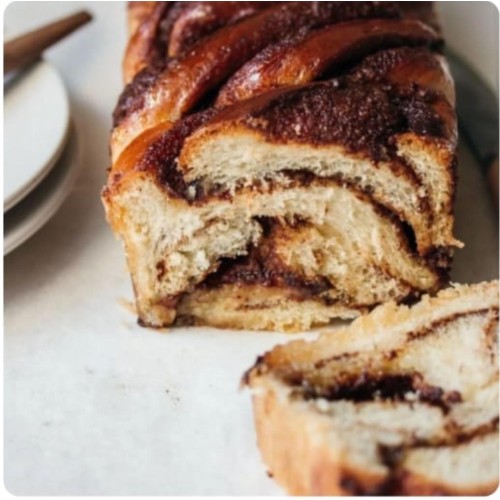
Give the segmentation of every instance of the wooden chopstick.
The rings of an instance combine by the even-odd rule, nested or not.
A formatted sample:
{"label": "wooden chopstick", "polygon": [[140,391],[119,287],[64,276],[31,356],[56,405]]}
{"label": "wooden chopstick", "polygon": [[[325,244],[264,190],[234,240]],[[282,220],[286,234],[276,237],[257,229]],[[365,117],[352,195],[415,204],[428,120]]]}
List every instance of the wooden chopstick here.
{"label": "wooden chopstick", "polygon": [[91,14],[86,11],[81,11],[54,22],[9,41],[4,44],[4,75],[12,71],[32,63],[38,59],[44,50],[57,42],[83,25],[89,22],[92,18]]}

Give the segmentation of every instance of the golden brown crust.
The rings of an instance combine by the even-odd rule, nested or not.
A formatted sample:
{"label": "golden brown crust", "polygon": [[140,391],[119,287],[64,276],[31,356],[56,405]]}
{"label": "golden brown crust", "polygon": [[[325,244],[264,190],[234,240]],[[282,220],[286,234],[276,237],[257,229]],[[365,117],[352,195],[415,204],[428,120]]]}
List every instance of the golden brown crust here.
{"label": "golden brown crust", "polygon": [[202,44],[196,46],[183,57],[170,64],[147,91],[143,98],[141,108],[126,117],[117,126],[113,132],[111,143],[113,159],[117,159],[121,152],[131,140],[142,132],[162,121],[172,122],[180,118],[197,106],[205,95],[221,83],[244,63],[268,45],[301,28],[310,27],[320,27],[352,19],[378,16],[385,17],[394,17],[399,15],[399,10],[389,3],[359,2],[287,2],[271,8],[229,27],[219,30]]}
{"label": "golden brown crust", "polygon": [[[136,31],[149,17],[159,2],[151,1],[129,1],[127,4],[127,12],[128,32],[131,37]],[[169,3],[167,2],[161,2],[164,3]]]}
{"label": "golden brown crust", "polygon": [[169,7],[168,2],[151,2],[154,6],[147,8],[151,9],[140,23],[128,42],[123,62],[123,71],[125,83],[129,83],[141,70],[158,59],[162,57],[162,47],[158,40],[158,32],[162,21]]}
{"label": "golden brown crust", "polygon": [[330,323],[332,317],[346,319],[355,318],[369,309],[340,302],[328,304],[314,298],[298,300],[297,291],[289,287],[272,287],[255,284],[248,285],[236,283],[223,285],[215,288],[202,286],[193,292],[182,297],[177,305],[175,325],[195,325],[237,330],[298,332],[325,325]]}
{"label": "golden brown crust", "polygon": [[173,25],[170,35],[168,46],[168,53],[169,57],[177,57],[203,38],[223,27],[237,22],[261,11],[275,6],[278,2],[223,1],[225,2],[184,2],[186,4]]}
{"label": "golden brown crust", "polygon": [[267,90],[283,86],[304,84],[315,80],[328,72],[330,68],[348,64],[376,51],[397,46],[429,45],[438,43],[437,35],[427,26],[417,21],[381,19],[353,21],[311,32],[269,47],[240,69],[221,90],[215,105],[225,106],[254,96]]}
{"label": "golden brown crust", "polygon": [[[195,289],[204,300],[197,284],[216,269],[221,258],[211,256],[203,269],[204,254],[177,254],[177,241],[164,233],[183,233],[182,227],[161,229],[161,216],[149,222],[144,214],[172,213],[184,206],[190,224],[207,206],[247,197],[247,187],[257,196],[267,189],[280,196],[290,187],[343,185],[346,191],[362,194],[375,209],[383,226],[397,226],[395,243],[420,271],[420,280],[398,276],[397,266],[388,270],[384,262],[375,268],[395,285],[387,294],[400,299],[437,288],[446,281],[453,246],[452,225],[453,158],[456,140],[452,85],[440,56],[433,52],[440,37],[415,18],[432,24],[430,6],[403,6],[395,2],[139,2],[128,10],[137,27],[130,41],[125,63],[128,79],[137,74],[122,95],[114,116],[115,126],[112,141],[113,164],[103,198],[112,228],[124,238],[136,285],[136,295],[141,298],[140,317],[156,325],[174,321],[176,308],[183,307]],[[291,172],[285,166],[276,171],[249,173],[247,179],[225,179],[223,172],[219,177],[191,172],[190,158],[195,157],[205,134],[228,138],[229,146],[257,138],[268,148],[262,153],[274,158],[278,148],[287,148],[292,162],[294,152],[312,155],[318,171],[312,173],[295,165]],[[424,152],[437,171],[449,169],[447,193],[437,211],[424,177],[411,161],[412,149]],[[248,61],[241,74],[263,59],[265,67],[251,85],[249,75],[233,87],[240,98],[258,96],[222,109],[212,106],[221,85]],[[265,269],[266,278],[250,282],[240,276],[235,282],[245,289],[254,285],[280,288],[283,294],[309,291],[311,278],[304,287],[294,278],[302,264],[288,270],[295,284],[274,282],[268,278],[276,274],[272,265]],[[177,260],[192,259],[193,276],[178,278],[188,288],[164,288],[163,276],[176,273],[175,266],[166,268],[170,250]],[[341,299],[332,309],[355,311],[375,305],[372,299],[351,300],[358,292],[346,285]],[[222,315],[211,323],[242,328],[250,316],[229,319]],[[143,205],[137,193],[147,189],[158,204]],[[301,298],[322,306],[324,297]],[[188,307],[185,316],[208,322],[212,319],[197,318]],[[140,211],[131,209],[129,200],[139,200]],[[228,256],[241,255],[251,247],[243,245],[236,253]],[[158,240],[141,237],[159,231]],[[310,83],[317,78],[334,78],[327,82]],[[400,143],[410,152],[402,158]],[[337,157],[344,170],[336,172]],[[215,160],[207,153],[207,166]],[[314,54],[317,59],[313,65],[308,59]],[[281,55],[266,60],[266,54]],[[394,178],[396,188],[386,181]],[[226,104],[222,93],[219,104]],[[134,245],[140,240],[143,250]],[[253,219],[248,224],[261,224]]]}
{"label": "golden brown crust", "polygon": [[123,63],[124,79],[127,84],[144,68],[152,64],[163,63],[169,58],[176,57],[187,51],[202,39],[224,26],[232,24],[258,12],[273,6],[277,2],[130,2],[129,7],[129,15],[130,37]]}
{"label": "golden brown crust", "polygon": [[112,166],[109,171],[108,182],[105,191],[108,198],[111,191],[116,190],[119,184],[123,187],[122,183],[128,176],[135,177],[134,173],[138,172],[137,167],[145,153],[171,126],[167,123],[161,123],[155,127],[148,130],[135,139],[126,149],[120,157]]}
{"label": "golden brown crust", "polygon": [[[253,395],[253,405],[258,444],[265,462],[271,467],[269,474],[292,495],[307,495],[324,494],[339,495],[343,493],[340,487],[340,470],[336,461],[325,444],[313,443],[307,431],[309,424],[308,415],[304,413],[292,412],[289,406],[280,402],[277,394],[269,388],[263,387],[264,393]],[[313,424],[317,433],[326,432],[328,426],[321,421]]]}

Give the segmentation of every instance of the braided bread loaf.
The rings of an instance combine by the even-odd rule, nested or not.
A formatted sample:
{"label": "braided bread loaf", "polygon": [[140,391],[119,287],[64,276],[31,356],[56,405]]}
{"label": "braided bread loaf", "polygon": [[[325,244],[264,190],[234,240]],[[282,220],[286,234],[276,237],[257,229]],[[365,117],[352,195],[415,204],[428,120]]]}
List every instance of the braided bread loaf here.
{"label": "braided bread loaf", "polygon": [[129,12],[130,39],[124,60],[125,88],[116,107],[111,141],[112,165],[103,197],[110,226],[124,241],[141,322],[154,326],[167,326],[177,321],[234,328],[298,330],[329,322],[333,318],[352,318],[391,298],[400,302],[440,288],[446,283],[453,247],[461,246],[452,233],[457,139],[453,83],[439,50],[442,42],[430,2],[133,2]]}
{"label": "braided bread loaf", "polygon": [[411,308],[387,303],[340,331],[326,332],[313,342],[295,341],[275,348],[260,358],[243,380],[252,387],[258,442],[267,465],[275,479],[292,494],[309,495],[489,495],[498,487],[499,466],[498,405],[498,281],[447,289],[434,298],[425,297]]}

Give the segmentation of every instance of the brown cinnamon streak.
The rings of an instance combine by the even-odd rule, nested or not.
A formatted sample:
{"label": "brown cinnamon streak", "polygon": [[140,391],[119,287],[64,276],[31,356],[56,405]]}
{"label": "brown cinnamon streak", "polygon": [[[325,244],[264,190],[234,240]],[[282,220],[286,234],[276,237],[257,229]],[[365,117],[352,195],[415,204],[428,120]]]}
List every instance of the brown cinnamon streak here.
{"label": "brown cinnamon streak", "polygon": [[185,182],[181,173],[176,166],[176,161],[181,151],[186,138],[208,121],[214,114],[215,110],[211,109],[204,112],[194,114],[178,122],[169,130],[158,137],[145,151],[135,168],[138,170],[150,171],[154,172],[158,181],[164,188],[169,190],[170,195],[186,199],[188,186]]}
{"label": "brown cinnamon streak", "polygon": [[345,79],[352,82],[373,81],[386,81],[395,84],[404,85],[412,84],[444,94],[450,104],[454,104],[455,100],[454,87],[451,77],[445,66],[442,56],[431,52],[426,47],[400,47],[377,52],[368,56],[355,66],[347,69]]}
{"label": "brown cinnamon streak", "polygon": [[[273,91],[268,100],[266,94],[221,110],[211,122],[236,121],[251,129],[258,130],[271,142],[283,143],[289,141],[314,145],[327,144],[342,144],[348,151],[364,153],[375,161],[395,158],[391,140],[394,135],[406,132],[413,132],[418,135],[446,139],[450,133],[444,109],[452,113],[451,107],[443,97],[435,92],[415,86],[398,86],[387,83],[351,84],[336,79],[330,81],[310,84],[301,88],[281,93],[276,97]],[[442,114],[435,110],[438,106],[443,108]]]}
{"label": "brown cinnamon streak", "polygon": [[344,146],[350,152],[363,154],[375,161],[397,159],[392,143],[392,136],[410,131],[420,135],[448,139],[449,131],[443,117],[435,111],[436,102],[445,109],[452,108],[443,97],[432,91],[412,86],[398,86],[385,83],[343,83],[337,80],[312,84],[294,89],[289,88],[271,92],[221,110],[212,109],[190,116],[178,122],[146,150],[136,168],[140,170],[150,170],[154,172],[160,184],[177,196],[186,197],[186,184],[176,165],[176,161],[187,138],[202,126],[223,122],[239,123],[262,133],[269,142],[282,143],[287,141],[315,145],[335,144]]}
{"label": "brown cinnamon streak", "polygon": [[[275,218],[259,218],[258,221],[262,226],[264,234],[257,248],[251,247],[247,255],[234,259],[223,259],[216,272],[211,275],[199,286],[209,288],[216,288],[227,284],[256,285],[285,288],[294,292],[297,300],[302,300],[317,297],[322,293],[332,288],[331,284],[325,277],[319,276],[312,279],[307,279],[284,264],[275,252],[273,243],[277,235],[283,230],[283,225]],[[295,224],[302,224],[306,222],[295,222]]]}

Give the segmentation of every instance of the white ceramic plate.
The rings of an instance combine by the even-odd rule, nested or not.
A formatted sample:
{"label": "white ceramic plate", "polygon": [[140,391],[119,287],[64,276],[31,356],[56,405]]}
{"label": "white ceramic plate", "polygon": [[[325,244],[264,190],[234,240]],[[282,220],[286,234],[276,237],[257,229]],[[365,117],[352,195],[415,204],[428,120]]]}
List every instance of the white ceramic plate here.
{"label": "white ceramic plate", "polygon": [[4,256],[14,250],[42,227],[56,212],[66,198],[73,186],[78,171],[80,152],[77,135],[74,127],[70,127],[69,139],[60,159],[41,183],[27,196],[13,208],[4,214]]}
{"label": "white ceramic plate", "polygon": [[69,103],[65,87],[57,71],[48,62],[40,61],[6,84],[4,95],[4,212],[10,209],[32,191],[50,171],[61,154],[66,141],[70,119]]}

